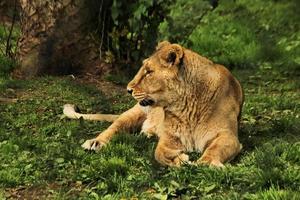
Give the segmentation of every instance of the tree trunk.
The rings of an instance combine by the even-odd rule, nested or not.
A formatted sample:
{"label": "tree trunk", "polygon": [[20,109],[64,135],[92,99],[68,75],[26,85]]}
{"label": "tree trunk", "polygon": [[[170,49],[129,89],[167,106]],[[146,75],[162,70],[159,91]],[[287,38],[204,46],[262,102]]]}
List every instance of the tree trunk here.
{"label": "tree trunk", "polygon": [[20,4],[22,9],[21,18],[21,36],[18,45],[18,53],[17,55],[20,66],[17,73],[27,77],[44,74],[67,74],[79,72],[84,69],[96,67],[100,62],[99,52],[100,36],[95,38],[92,33],[96,32],[99,17],[99,13],[102,8],[100,7],[108,8],[109,0],[20,0]]}

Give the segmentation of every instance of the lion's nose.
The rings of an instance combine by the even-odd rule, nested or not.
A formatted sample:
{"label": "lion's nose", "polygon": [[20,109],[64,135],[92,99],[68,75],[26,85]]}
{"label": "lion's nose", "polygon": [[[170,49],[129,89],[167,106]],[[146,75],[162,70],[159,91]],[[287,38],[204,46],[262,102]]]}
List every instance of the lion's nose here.
{"label": "lion's nose", "polygon": [[131,89],[127,89],[127,92],[130,94],[132,94],[133,90]]}

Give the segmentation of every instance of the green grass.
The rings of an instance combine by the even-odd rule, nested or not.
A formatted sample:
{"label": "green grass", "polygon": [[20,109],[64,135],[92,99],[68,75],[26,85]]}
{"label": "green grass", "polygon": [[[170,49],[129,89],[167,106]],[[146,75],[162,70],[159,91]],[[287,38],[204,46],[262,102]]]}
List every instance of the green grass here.
{"label": "green grass", "polygon": [[244,107],[241,129],[239,133],[244,149],[240,155],[223,170],[209,168],[205,166],[184,166],[179,169],[161,167],[154,159],[153,154],[157,139],[148,139],[144,136],[137,133],[121,134],[117,137],[105,148],[98,153],[85,152],[80,146],[86,139],[94,137],[98,132],[105,129],[110,123],[70,120],[62,117],[62,106],[66,103],[73,103],[79,105],[83,112],[119,113],[126,110],[135,103],[130,96],[113,95],[109,99],[94,87],[81,85],[68,78],[45,77],[36,79],[23,81],[6,78],[1,78],[0,91],[3,96],[18,98],[18,103],[0,104],[1,117],[0,125],[0,194],[4,197],[13,197],[14,191],[23,196],[35,195],[41,198],[68,199],[115,199],[136,197],[140,199],[170,199],[174,198],[185,199],[266,199],[299,199],[300,183],[300,94],[299,69],[277,70],[262,67],[258,70],[242,70],[233,72],[240,79],[245,91],[246,99]]}
{"label": "green grass", "polygon": [[[238,1],[220,1],[220,5],[202,19],[200,26],[195,26],[197,17],[182,25],[181,15],[187,15],[181,7],[171,6],[171,19],[181,19],[170,22],[164,22],[162,29],[165,36],[173,35],[172,31],[178,32],[173,37],[182,37],[182,42],[202,54],[229,67],[236,67],[233,72],[243,85],[246,100],[244,106],[239,136],[244,148],[238,156],[222,170],[201,166],[184,166],[180,168],[164,168],[155,161],[153,154],[157,142],[155,138],[149,139],[137,133],[123,133],[114,138],[112,142],[98,153],[86,152],[81,148],[81,144],[109,126],[109,123],[66,119],[62,115],[62,106],[66,103],[73,103],[79,106],[82,112],[121,113],[136,103],[129,95],[114,94],[108,97],[94,87],[80,84],[68,77],[44,77],[28,80],[14,80],[7,74],[15,67],[12,61],[0,54],[0,97],[15,98],[19,100],[15,103],[0,103],[0,199],[34,199],[128,199],[132,198],[145,199],[217,199],[292,200],[300,199],[300,70],[299,48],[300,46],[298,5],[298,1],[269,0],[263,1],[236,0]],[[118,84],[123,84],[129,80],[118,74],[104,77],[108,80]],[[201,5],[195,0],[186,5],[196,10],[201,10]],[[0,25],[0,47],[3,47],[4,30]],[[191,34],[183,34],[186,28],[192,27]],[[178,29],[167,28],[170,24]],[[177,5],[185,4],[180,0]],[[191,17],[196,12],[190,12]],[[200,156],[195,153],[190,156]],[[193,7],[194,3],[200,7]]]}

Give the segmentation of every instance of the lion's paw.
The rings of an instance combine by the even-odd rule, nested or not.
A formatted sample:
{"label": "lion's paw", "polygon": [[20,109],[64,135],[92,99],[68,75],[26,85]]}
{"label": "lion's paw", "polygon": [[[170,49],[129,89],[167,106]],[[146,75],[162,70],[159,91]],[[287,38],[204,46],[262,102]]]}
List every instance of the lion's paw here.
{"label": "lion's paw", "polygon": [[81,146],[86,150],[97,151],[101,149],[105,144],[102,142],[96,139],[89,139],[91,140],[86,140]]}
{"label": "lion's paw", "polygon": [[175,164],[175,166],[181,166],[183,164],[191,164],[191,162],[189,160],[189,156],[186,154],[183,153],[181,154],[174,159],[173,161]]}
{"label": "lion's paw", "polygon": [[149,132],[141,130],[140,133],[146,135],[147,138],[150,138],[154,136],[156,134],[152,132]]}

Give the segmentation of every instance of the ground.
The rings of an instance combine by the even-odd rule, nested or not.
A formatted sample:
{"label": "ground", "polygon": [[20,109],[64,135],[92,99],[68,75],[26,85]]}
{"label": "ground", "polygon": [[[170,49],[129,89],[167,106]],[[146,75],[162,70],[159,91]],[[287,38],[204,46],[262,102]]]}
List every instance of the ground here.
{"label": "ground", "polygon": [[[134,99],[125,93],[125,85],[116,87],[109,83],[101,84],[97,80],[89,81],[70,76],[62,77],[43,77],[30,80],[17,80],[6,77],[0,79],[0,97],[13,99],[17,101],[0,101],[0,199],[140,199],[296,199],[300,199],[300,90],[299,69],[295,68],[287,69],[274,68],[262,65],[258,70],[237,70],[233,72],[243,85],[245,96],[245,102],[239,135],[244,148],[237,158],[227,164],[225,169],[217,169],[204,166],[191,166],[187,165],[180,168],[165,168],[156,163],[153,154],[157,139],[149,139],[137,133],[124,133],[113,139],[111,143],[98,153],[86,152],[81,147],[82,143],[107,127],[109,123],[66,119],[62,114],[62,106],[66,103],[73,103],[79,106],[82,112],[121,113],[135,104]],[[190,155],[194,159],[199,156],[197,152]]]}

